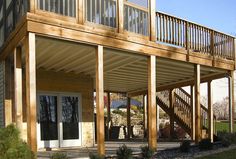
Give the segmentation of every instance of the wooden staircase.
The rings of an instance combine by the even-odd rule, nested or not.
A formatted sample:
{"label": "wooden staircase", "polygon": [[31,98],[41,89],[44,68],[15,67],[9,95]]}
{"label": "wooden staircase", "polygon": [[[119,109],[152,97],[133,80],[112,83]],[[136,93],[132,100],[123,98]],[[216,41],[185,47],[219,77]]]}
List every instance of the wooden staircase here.
{"label": "wooden staircase", "polygon": [[[174,97],[173,101],[174,109],[174,121],[180,126],[191,136],[191,130],[192,126],[191,121],[191,95],[188,94],[185,90],[181,88],[178,88],[174,90]],[[169,91],[161,91],[163,92],[158,92],[156,98],[157,104],[170,116],[171,111],[170,107],[169,98]],[[208,110],[205,106],[201,104],[201,114],[202,120],[201,118],[202,128],[202,137],[205,138],[207,137],[207,114]]]}

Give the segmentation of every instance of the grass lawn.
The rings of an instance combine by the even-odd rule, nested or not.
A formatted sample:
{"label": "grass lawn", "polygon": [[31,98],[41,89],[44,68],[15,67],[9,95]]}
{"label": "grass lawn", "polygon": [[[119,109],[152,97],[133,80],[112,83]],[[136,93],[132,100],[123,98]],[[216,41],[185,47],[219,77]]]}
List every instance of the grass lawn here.
{"label": "grass lawn", "polygon": [[216,153],[218,154],[210,155],[205,157],[197,158],[200,159],[235,159],[236,157],[236,149],[231,150],[220,153]]}
{"label": "grass lawn", "polygon": [[[218,121],[220,122],[216,122],[216,132],[219,131],[227,131],[228,133],[229,129],[229,122],[227,121]],[[236,128],[236,123],[234,123],[234,127]],[[235,128],[234,131],[236,130]]]}

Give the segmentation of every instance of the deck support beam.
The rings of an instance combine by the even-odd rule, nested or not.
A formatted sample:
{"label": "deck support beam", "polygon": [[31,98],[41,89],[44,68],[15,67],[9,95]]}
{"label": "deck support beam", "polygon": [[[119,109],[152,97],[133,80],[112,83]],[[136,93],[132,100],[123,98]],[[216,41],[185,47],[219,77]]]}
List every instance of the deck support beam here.
{"label": "deck support beam", "polygon": [[234,71],[230,71],[230,74],[228,78],[228,83],[229,99],[229,132],[233,133],[234,131]]}
{"label": "deck support beam", "polygon": [[127,99],[127,139],[130,139],[131,135],[131,115],[130,111],[131,107],[131,99],[129,96]]}
{"label": "deck support beam", "polygon": [[194,86],[192,85],[190,86],[191,100],[191,135],[193,142],[195,139],[195,105],[194,102],[195,104],[194,99]]}
{"label": "deck support beam", "polygon": [[143,116],[144,130],[144,138],[148,137],[147,136],[147,126],[148,128],[147,124],[148,126],[147,117],[147,96],[145,93],[143,96]]}
{"label": "deck support beam", "polygon": [[107,109],[107,140],[111,139],[110,138],[110,130],[111,116],[111,107],[110,109],[111,103],[110,96],[110,92],[107,92],[107,98],[108,102]]}
{"label": "deck support beam", "polygon": [[201,115],[200,98],[200,65],[198,64],[197,63],[194,67],[194,73],[195,87],[194,85],[195,90],[194,94],[195,98],[195,127],[195,142],[198,143],[200,142],[202,134],[201,131]]}
{"label": "deck support beam", "polygon": [[97,126],[97,141],[98,153],[100,156],[104,156],[105,154],[104,134],[104,86],[103,67],[103,46],[99,45],[98,45],[96,49],[96,108],[97,116],[96,114]]}
{"label": "deck support beam", "polygon": [[214,134],[213,129],[214,131],[213,122],[214,122],[213,119],[213,114],[212,99],[212,81],[208,81],[207,86],[208,84],[208,137],[211,141],[212,143],[213,141],[213,132]]}
{"label": "deck support beam", "polygon": [[14,83],[15,103],[15,112],[16,126],[20,131],[22,137],[23,130],[22,128],[23,120],[23,109],[22,105],[23,105],[22,95],[23,91],[22,86],[22,51],[21,47],[18,47],[14,49]]}
{"label": "deck support beam", "polygon": [[35,34],[33,33],[28,33],[27,37],[25,39],[25,55],[26,79],[26,97],[27,117],[27,141],[32,150],[32,151],[37,152],[37,138],[36,119],[36,49],[35,47],[36,43],[35,38]]}
{"label": "deck support beam", "polygon": [[152,55],[148,58],[148,144],[150,148],[156,150],[157,146],[157,135],[156,118],[156,56]]}
{"label": "deck support beam", "polygon": [[5,127],[11,124],[12,124],[13,121],[12,116],[13,112],[12,111],[12,102],[13,104],[12,100],[13,100],[11,96],[11,80],[13,77],[12,78],[11,63],[10,57],[9,55],[6,59],[4,65],[5,63],[5,78],[4,76],[5,82],[5,88],[4,92],[5,90],[4,101],[4,116],[5,120],[4,118]]}
{"label": "deck support beam", "polygon": [[169,96],[170,108],[169,106],[170,112],[170,136],[172,140],[175,134],[174,133],[174,89],[171,89],[169,92]]}

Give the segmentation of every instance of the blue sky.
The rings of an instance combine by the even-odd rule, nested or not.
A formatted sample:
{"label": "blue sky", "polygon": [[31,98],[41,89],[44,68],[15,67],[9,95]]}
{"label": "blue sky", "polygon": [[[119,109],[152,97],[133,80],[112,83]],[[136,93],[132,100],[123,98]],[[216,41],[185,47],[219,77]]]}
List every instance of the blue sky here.
{"label": "blue sky", "polygon": [[183,18],[190,21],[195,22],[202,25],[227,33],[236,35],[236,0],[156,0],[156,7],[158,11],[160,11]]}

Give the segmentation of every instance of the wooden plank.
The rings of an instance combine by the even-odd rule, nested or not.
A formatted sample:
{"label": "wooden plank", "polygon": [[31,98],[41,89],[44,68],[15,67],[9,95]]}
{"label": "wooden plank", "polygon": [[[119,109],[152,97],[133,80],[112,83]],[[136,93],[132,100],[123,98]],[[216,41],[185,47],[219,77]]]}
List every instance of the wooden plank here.
{"label": "wooden plank", "polygon": [[174,129],[174,89],[170,89],[172,90],[169,90],[169,98],[170,106],[169,104],[170,116],[170,135],[171,139],[173,139],[175,134]]}
{"label": "wooden plank", "polygon": [[150,25],[149,23],[150,27],[150,40],[156,42],[157,39],[156,34],[156,0],[149,0],[149,13]]}
{"label": "wooden plank", "polygon": [[13,117],[12,113],[13,115],[12,108],[12,102],[13,104],[12,100],[11,87],[12,89],[11,82],[12,77],[13,79],[11,69],[11,63],[10,56],[8,56],[5,61],[5,78],[4,76],[5,82],[5,88],[4,93],[5,91],[4,98],[4,119],[5,117],[4,122],[6,127],[7,126],[11,124],[12,124],[13,120],[12,115]]}
{"label": "wooden plank", "polygon": [[131,112],[130,114],[131,106],[131,99],[129,96],[127,99],[127,139],[130,139],[131,135]]}
{"label": "wooden plank", "polygon": [[29,0],[29,4],[30,12],[35,13],[37,5],[36,0]]}
{"label": "wooden plank", "polygon": [[149,147],[155,150],[156,150],[157,146],[157,136],[156,119],[156,56],[150,55],[152,56],[148,57],[148,143]]}
{"label": "wooden plank", "polygon": [[195,142],[198,143],[201,141],[201,115],[200,98],[200,65],[195,65],[194,70],[194,84],[195,90],[194,94],[195,98]]}
{"label": "wooden plank", "polygon": [[105,155],[105,151],[104,136],[104,86],[103,67],[103,46],[99,45],[98,45],[96,49],[96,103],[97,119],[97,140],[98,154],[101,155]]}
{"label": "wooden plank", "polygon": [[190,89],[191,93],[190,91],[191,95],[191,138],[194,142],[195,138],[195,114],[194,99],[194,86],[192,85],[191,84]]}
{"label": "wooden plank", "polygon": [[235,63],[235,71],[236,69],[236,37],[234,40],[233,46],[234,44],[233,49],[233,54],[235,61],[234,59]]}
{"label": "wooden plank", "polygon": [[22,105],[23,107],[22,95],[23,91],[22,90],[22,62],[21,60],[22,56],[22,52],[21,47],[16,47],[14,51],[14,86],[15,100],[14,105],[15,103],[15,112],[16,118],[15,116],[16,122],[16,126],[20,131],[22,135],[23,132],[22,126],[23,122],[23,110]]}
{"label": "wooden plank", "polygon": [[77,2],[78,10],[77,8],[77,13],[78,23],[83,25],[85,20],[84,19],[84,14],[85,12],[84,7],[85,9],[84,5],[84,1],[82,0],[78,0]]}
{"label": "wooden plank", "polygon": [[211,141],[212,143],[213,141],[213,136],[214,126],[213,128],[214,123],[212,122],[214,122],[213,117],[213,110],[212,95],[212,81],[208,81],[207,86],[208,84],[208,137]]}
{"label": "wooden plank", "polygon": [[111,115],[111,106],[110,108],[111,105],[110,92],[107,92],[107,98],[108,102],[107,109],[107,137],[108,141],[110,137],[109,135],[110,131]]}
{"label": "wooden plank", "polygon": [[146,135],[147,131],[147,126],[148,128],[147,124],[148,126],[147,121],[147,96],[145,93],[143,96],[143,116],[144,130],[144,138],[146,138],[147,134]]}
{"label": "wooden plank", "polygon": [[119,33],[123,33],[124,31],[124,0],[117,0],[118,15],[118,22],[117,20],[118,24],[117,22],[118,26],[118,31]]}
{"label": "wooden plank", "polygon": [[234,99],[234,71],[230,71],[230,74],[228,78],[228,83],[229,99],[229,132],[233,133],[234,131],[234,102],[235,104]]}
{"label": "wooden plank", "polygon": [[36,56],[36,49],[35,47],[36,43],[35,38],[35,34],[33,33],[28,33],[27,37],[25,39],[25,45],[24,43],[25,51],[25,61],[26,77],[26,97],[27,117],[27,141],[32,150],[32,151],[37,152],[37,138],[36,119]]}

